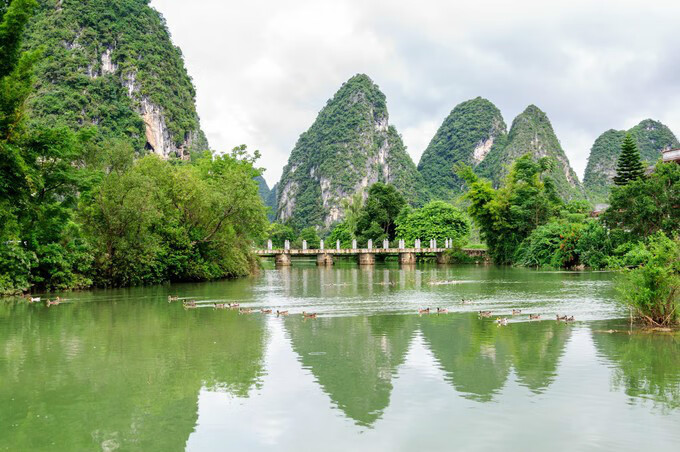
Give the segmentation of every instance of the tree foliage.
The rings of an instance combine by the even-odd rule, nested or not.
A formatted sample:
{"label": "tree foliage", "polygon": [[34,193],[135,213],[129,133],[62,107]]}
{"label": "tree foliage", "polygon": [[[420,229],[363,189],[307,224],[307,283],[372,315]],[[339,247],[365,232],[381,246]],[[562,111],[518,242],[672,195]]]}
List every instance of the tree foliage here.
{"label": "tree foliage", "polygon": [[367,198],[357,221],[357,229],[355,233],[358,238],[358,242],[363,245],[370,239],[376,242],[386,239],[391,241],[395,239],[397,217],[401,211],[406,205],[406,201],[403,195],[392,185],[380,183],[376,183],[370,187]]}
{"label": "tree foliage", "polygon": [[645,247],[646,257],[639,267],[628,272],[620,282],[618,287],[621,299],[625,304],[633,309],[636,315],[648,323],[658,326],[667,326],[677,324],[680,317],[680,240],[676,236],[675,240],[667,237],[662,231],[649,238],[648,243]]}
{"label": "tree foliage", "polygon": [[456,207],[442,201],[432,201],[421,208],[413,210],[405,209],[396,221],[396,237],[404,240],[411,245],[416,239],[427,240],[435,239],[442,246],[447,239],[453,239],[455,243],[462,245],[466,244],[470,231],[470,223],[468,217]]}
{"label": "tree foliage", "polygon": [[616,185],[626,185],[632,181],[643,178],[645,169],[641,161],[637,146],[631,134],[627,134],[621,146],[621,153],[618,160],[617,167],[617,174],[613,180]]}
{"label": "tree foliage", "polygon": [[655,167],[654,172],[647,177],[634,179],[626,185],[613,187],[609,200],[610,206],[601,217],[609,229],[620,229],[631,235],[634,240],[642,239],[659,231],[671,235],[680,230],[680,165],[673,163],[665,163],[659,162]]}
{"label": "tree foliage", "polygon": [[469,166],[459,165],[456,172],[468,185],[467,199],[470,203],[468,212],[480,229],[482,237],[488,245],[489,253],[496,263],[513,263],[518,248],[534,229],[545,223],[562,209],[563,204],[557,193],[553,180],[547,174],[551,167],[550,159],[542,159],[536,163],[528,153],[516,160],[513,165],[503,187],[495,190],[489,181],[479,178]]}
{"label": "tree foliage", "polygon": [[147,156],[104,175],[101,184],[82,198],[82,218],[87,236],[95,251],[95,281],[101,285],[129,285],[155,283],[165,281],[193,281],[245,275],[251,270],[254,264],[249,248],[264,235],[267,225],[264,207],[259,197],[257,184],[252,179],[259,173],[253,166],[253,161],[241,146],[230,154],[215,158],[207,154],[192,165],[174,165],[155,156]]}

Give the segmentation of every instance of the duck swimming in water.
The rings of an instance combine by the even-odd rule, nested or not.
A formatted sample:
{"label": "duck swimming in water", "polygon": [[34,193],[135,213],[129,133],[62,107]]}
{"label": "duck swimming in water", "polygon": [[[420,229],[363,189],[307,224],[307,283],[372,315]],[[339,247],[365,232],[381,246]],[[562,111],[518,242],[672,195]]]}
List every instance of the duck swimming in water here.
{"label": "duck swimming in water", "polygon": [[289,312],[290,311],[281,311],[277,310],[276,313],[277,316],[288,316]]}
{"label": "duck swimming in water", "polygon": [[424,314],[428,314],[430,313],[430,309],[429,307],[427,308],[420,308],[419,307],[418,312],[420,315]]}
{"label": "duck swimming in water", "polygon": [[530,320],[538,320],[542,317],[538,314],[530,314],[529,317]]}
{"label": "duck swimming in water", "polygon": [[479,311],[479,316],[482,318],[486,318],[491,317],[492,313],[491,311]]}
{"label": "duck swimming in water", "polygon": [[315,313],[308,313],[304,311],[302,312],[303,318],[316,318],[317,316],[317,314]]}
{"label": "duck swimming in water", "polygon": [[437,313],[440,314],[447,314],[449,312],[448,309],[444,308],[439,308],[438,306],[437,311]]}

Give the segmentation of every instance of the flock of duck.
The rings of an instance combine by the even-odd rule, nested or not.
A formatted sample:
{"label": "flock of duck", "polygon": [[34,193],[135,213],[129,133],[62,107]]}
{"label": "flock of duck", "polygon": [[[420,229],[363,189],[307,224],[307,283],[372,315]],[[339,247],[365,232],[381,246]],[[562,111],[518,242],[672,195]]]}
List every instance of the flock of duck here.
{"label": "flock of duck", "polygon": [[[256,312],[251,308],[241,308],[239,303],[212,303],[213,310],[214,309],[223,309],[238,310],[238,314],[247,315]],[[209,307],[211,303],[199,303],[195,300],[183,300],[183,307],[186,309],[194,309],[200,307]],[[280,316],[289,316],[289,310],[284,311],[261,308],[259,312],[266,315],[275,313],[277,317]],[[302,313],[303,318],[316,318],[318,313],[308,313],[304,311]],[[180,297],[176,296],[168,296],[168,302],[178,301]]]}
{"label": "flock of duck", "polygon": [[[239,314],[247,315],[256,312],[251,308],[242,308],[239,303],[200,303],[195,300],[183,300],[183,307],[186,309],[194,309],[200,307],[209,307],[212,305],[213,309],[223,309],[238,310]],[[441,314],[449,314],[449,309],[437,307],[436,311],[428,307],[418,309],[418,314],[423,315],[432,313]],[[289,311],[282,311],[262,308],[258,310],[262,314],[276,314],[276,316],[289,316]],[[574,316],[560,315],[556,315],[556,321],[571,322],[575,320]],[[500,326],[508,325],[508,317],[503,317],[497,316],[496,323]],[[479,318],[491,318],[493,315],[492,311],[478,311]],[[309,313],[303,310],[301,314],[304,318],[316,318],[318,313]],[[528,314],[528,320],[541,320],[541,314]],[[513,317],[522,315],[522,310],[512,308],[512,315]],[[180,300],[178,296],[168,296],[168,303]],[[469,305],[473,301],[463,299],[460,304]]]}
{"label": "flock of duck", "polygon": [[[449,311],[445,308],[441,308],[437,307],[435,311],[428,307],[426,308],[418,308],[418,314],[421,315],[433,313],[440,314],[447,314]],[[561,316],[557,313],[556,317],[556,321],[572,322],[575,320],[574,316],[569,316],[565,315]],[[496,323],[500,326],[508,325],[508,317],[503,317],[497,316]],[[492,311],[478,311],[479,318],[491,318],[493,315]],[[541,320],[541,314],[528,314],[528,320]],[[513,317],[522,315],[522,310],[512,308],[512,315]],[[466,305],[471,304],[472,300],[461,300],[461,304]]]}
{"label": "flock of duck", "polygon": [[[47,307],[58,305],[64,302],[60,297],[57,297],[53,300],[47,299],[46,298],[45,303]],[[33,297],[30,295],[26,295],[25,297],[29,303],[41,303],[43,298],[39,297]]]}

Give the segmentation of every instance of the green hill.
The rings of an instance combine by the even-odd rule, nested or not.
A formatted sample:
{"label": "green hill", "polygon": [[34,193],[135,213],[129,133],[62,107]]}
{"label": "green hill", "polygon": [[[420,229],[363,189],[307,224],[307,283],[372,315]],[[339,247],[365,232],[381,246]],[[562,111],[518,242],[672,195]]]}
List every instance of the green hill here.
{"label": "green hill", "polygon": [[507,127],[499,110],[493,103],[480,97],[456,105],[442,124],[421,157],[418,167],[425,184],[433,198],[445,200],[449,200],[462,192],[465,184],[453,173],[453,166],[457,163],[461,162],[474,167],[480,164],[493,149],[503,149],[507,138]]}
{"label": "green hill", "polygon": [[392,183],[412,202],[416,202],[419,195],[420,176],[395,128],[389,125],[385,96],[367,75],[358,74],[346,82],[320,112],[311,127],[301,135],[289,158],[278,187],[277,220],[299,227],[315,226],[327,228],[344,217],[341,205],[343,199],[378,182]]}
{"label": "green hill", "polygon": [[557,189],[562,197],[566,200],[584,198],[585,194],[583,188],[566,155],[558,139],[546,114],[534,105],[530,105],[526,110],[514,119],[508,137],[506,147],[494,147],[483,161],[479,164],[478,173],[492,180],[495,184],[499,184],[507,172],[511,163],[528,152],[535,158],[549,157],[553,159],[555,165],[551,174],[555,180]]}

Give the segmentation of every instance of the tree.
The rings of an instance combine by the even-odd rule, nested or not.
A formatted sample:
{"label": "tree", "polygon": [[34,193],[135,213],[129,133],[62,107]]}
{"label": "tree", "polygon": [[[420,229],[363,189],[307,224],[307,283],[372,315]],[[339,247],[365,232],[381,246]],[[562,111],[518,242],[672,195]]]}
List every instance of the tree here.
{"label": "tree", "polygon": [[395,221],[400,212],[406,205],[406,200],[397,189],[393,185],[380,183],[375,183],[370,187],[368,197],[358,218],[356,234],[360,243],[364,244],[370,239],[376,241],[380,241],[385,239],[394,240],[396,228]]}
{"label": "tree", "polygon": [[609,202],[610,206],[603,214],[601,218],[610,229],[619,229],[624,231],[634,239],[642,239],[659,231],[671,235],[680,230],[680,165],[673,163],[665,163],[659,162],[652,173],[648,177],[635,179],[625,185],[612,187]]}
{"label": "tree", "polygon": [[419,209],[407,211],[397,219],[396,233],[397,238],[404,239],[409,245],[417,239],[425,240],[436,239],[442,246],[446,239],[452,239],[462,246],[466,242],[470,232],[470,223],[468,217],[457,208],[443,201],[433,201]]}
{"label": "tree", "polygon": [[502,188],[495,190],[489,181],[479,178],[468,165],[460,165],[456,167],[457,174],[468,184],[468,191],[465,197],[470,203],[468,212],[480,229],[481,234],[488,246],[490,255],[496,263],[506,264],[514,262],[517,250],[521,243],[535,229],[546,222],[561,211],[563,203],[557,194],[553,179],[545,174],[551,169],[551,160],[543,158],[536,163],[528,153],[514,162]]}
{"label": "tree", "polygon": [[619,157],[617,165],[617,174],[613,179],[616,185],[622,186],[640,178],[644,177],[645,169],[641,161],[640,155],[635,141],[630,133],[626,135],[621,147],[622,151]]}
{"label": "tree", "polygon": [[352,244],[354,238],[354,234],[350,232],[350,227],[346,221],[336,224],[330,233],[327,238],[329,246],[334,246],[339,239],[342,248],[350,248]]}
{"label": "tree", "polygon": [[272,246],[275,248],[283,249],[285,245],[285,241],[288,240],[291,244],[295,239],[296,235],[294,230],[289,226],[284,224],[278,223],[271,223],[269,227],[268,234],[269,239],[272,240]]}
{"label": "tree", "polygon": [[302,242],[306,240],[308,249],[318,249],[320,246],[320,238],[317,232],[315,227],[308,227],[303,229],[300,233],[296,242],[296,247],[302,248]]}
{"label": "tree", "polygon": [[357,224],[364,204],[363,195],[363,190],[359,190],[351,196],[342,200],[341,205],[345,214],[344,223],[350,235],[350,240],[355,239],[356,238]]}

